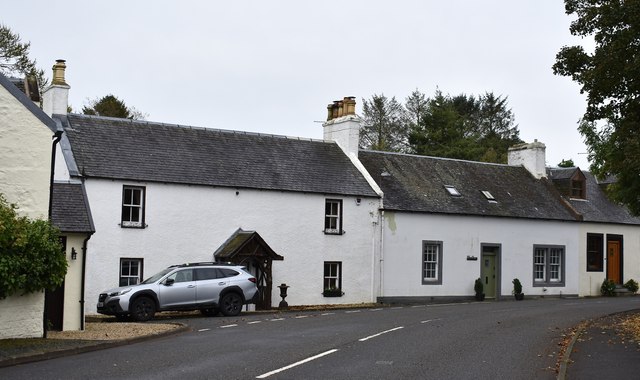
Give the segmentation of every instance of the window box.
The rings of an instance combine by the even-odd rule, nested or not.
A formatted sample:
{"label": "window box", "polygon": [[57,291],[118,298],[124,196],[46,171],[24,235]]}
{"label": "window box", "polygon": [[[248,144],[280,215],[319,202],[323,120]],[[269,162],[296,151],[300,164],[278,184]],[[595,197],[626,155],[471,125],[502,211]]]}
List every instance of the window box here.
{"label": "window box", "polygon": [[325,289],[322,294],[323,294],[324,297],[340,297],[345,294],[341,291],[341,289]]}

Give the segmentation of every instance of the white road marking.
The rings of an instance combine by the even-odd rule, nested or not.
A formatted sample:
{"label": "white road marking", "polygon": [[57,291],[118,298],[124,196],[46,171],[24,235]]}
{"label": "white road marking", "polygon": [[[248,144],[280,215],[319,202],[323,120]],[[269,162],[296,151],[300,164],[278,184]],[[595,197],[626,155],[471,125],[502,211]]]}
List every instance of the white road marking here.
{"label": "white road marking", "polygon": [[401,326],[389,330],[383,331],[379,333],[363,338],[359,339],[360,342],[362,342],[379,336],[384,334],[404,328],[405,327]]}
{"label": "white road marking", "polygon": [[411,306],[411,308],[419,308],[426,307],[426,305],[415,305]]}
{"label": "white road marking", "polygon": [[362,311],[360,310],[350,310],[348,311],[344,312],[346,313],[359,313]]}
{"label": "white road marking", "polygon": [[198,332],[202,332],[209,331],[211,330],[208,328],[204,328],[206,329],[199,329]]}
{"label": "white road marking", "polygon": [[430,307],[448,306],[465,305],[470,304],[470,302],[461,302],[459,303],[450,303],[436,304],[432,304],[426,305]]}
{"label": "white road marking", "polygon": [[278,318],[274,319],[269,320],[271,321],[281,321],[285,319],[283,318]]}
{"label": "white road marking", "polygon": [[307,315],[303,315],[301,316],[297,316],[294,318],[298,319],[307,318],[309,317]]}
{"label": "white road marking", "polygon": [[336,314],[332,312],[328,312],[326,313],[322,313],[321,316],[324,316]]}
{"label": "white road marking", "polygon": [[381,308],[377,308],[375,309],[371,309],[368,311],[379,311],[384,309]]}
{"label": "white road marking", "polygon": [[248,324],[254,324],[261,323],[261,321],[252,321],[250,322],[246,323]]}
{"label": "white road marking", "polygon": [[258,376],[255,378],[263,379],[275,374],[279,373],[292,368],[311,361],[333,353],[339,350],[337,349],[333,349],[297,362],[292,364],[266,373]]}
{"label": "white road marking", "polygon": [[227,328],[239,326],[236,324],[229,324],[231,325],[225,325],[219,327],[221,328]]}
{"label": "white road marking", "polygon": [[394,307],[390,308],[391,310],[402,309],[404,308],[401,306],[397,307]]}
{"label": "white road marking", "polygon": [[425,323],[429,323],[429,322],[441,320],[443,318],[438,318],[436,319],[431,319],[419,322],[423,324]]}

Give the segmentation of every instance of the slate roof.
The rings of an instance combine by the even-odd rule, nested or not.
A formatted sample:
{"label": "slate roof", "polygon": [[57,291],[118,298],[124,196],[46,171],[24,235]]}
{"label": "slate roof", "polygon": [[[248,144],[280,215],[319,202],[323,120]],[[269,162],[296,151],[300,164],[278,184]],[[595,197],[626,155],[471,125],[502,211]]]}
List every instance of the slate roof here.
{"label": "slate roof", "polygon": [[276,253],[264,240],[256,231],[246,231],[239,228],[232,234],[230,238],[221,245],[214,253],[214,257],[216,260],[221,259],[230,259],[238,255],[267,257],[273,260],[284,260],[284,258]]}
{"label": "slate roof", "polygon": [[357,169],[336,143],[330,142],[242,132],[200,128],[142,121],[70,114],[65,116],[55,115],[63,124],[79,173],[88,178],[107,178],[123,180],[274,190],[377,197],[377,195]]}
{"label": "slate roof", "polygon": [[[360,150],[359,155],[360,160],[384,192],[384,210],[503,217],[575,221],[576,217],[563,202],[559,194],[548,180],[536,180],[524,167],[411,155]],[[444,186],[453,186],[461,193],[460,197],[451,196]],[[487,191],[495,198],[495,202],[490,202],[481,191]]]}
{"label": "slate roof", "polygon": [[86,194],[81,183],[66,183],[54,182],[52,198],[52,223],[62,232],[94,233],[95,230]]}
{"label": "slate roof", "polygon": [[578,213],[582,215],[583,221],[590,222],[640,225],[640,218],[632,216],[626,207],[614,203],[609,200],[604,192],[600,187],[595,177],[589,172],[583,171],[586,181],[586,199],[574,199],[569,197],[565,197],[570,204]]}

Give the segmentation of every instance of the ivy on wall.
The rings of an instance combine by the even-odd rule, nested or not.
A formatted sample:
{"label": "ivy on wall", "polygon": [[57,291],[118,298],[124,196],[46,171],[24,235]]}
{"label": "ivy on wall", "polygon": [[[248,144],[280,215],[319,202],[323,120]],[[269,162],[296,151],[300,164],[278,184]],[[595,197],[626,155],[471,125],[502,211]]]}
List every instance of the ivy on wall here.
{"label": "ivy on wall", "polygon": [[16,206],[8,203],[2,194],[0,194],[0,299],[17,294],[27,294],[41,291],[46,289],[52,290],[61,285],[65,277],[67,269],[67,262],[59,237],[59,232],[49,221],[36,219],[32,220],[26,217],[19,216],[16,211]]}

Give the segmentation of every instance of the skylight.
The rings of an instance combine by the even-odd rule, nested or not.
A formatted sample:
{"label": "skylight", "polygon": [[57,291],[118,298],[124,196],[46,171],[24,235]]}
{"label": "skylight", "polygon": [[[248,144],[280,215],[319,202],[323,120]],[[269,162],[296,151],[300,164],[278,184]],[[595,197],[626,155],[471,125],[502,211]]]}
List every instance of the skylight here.
{"label": "skylight", "polygon": [[454,187],[452,186],[448,186],[446,185],[444,186],[447,191],[448,191],[451,196],[457,197],[461,197],[461,193]]}
{"label": "skylight", "polygon": [[488,191],[481,191],[482,193],[486,198],[489,202],[495,203],[497,202],[494,196]]}

